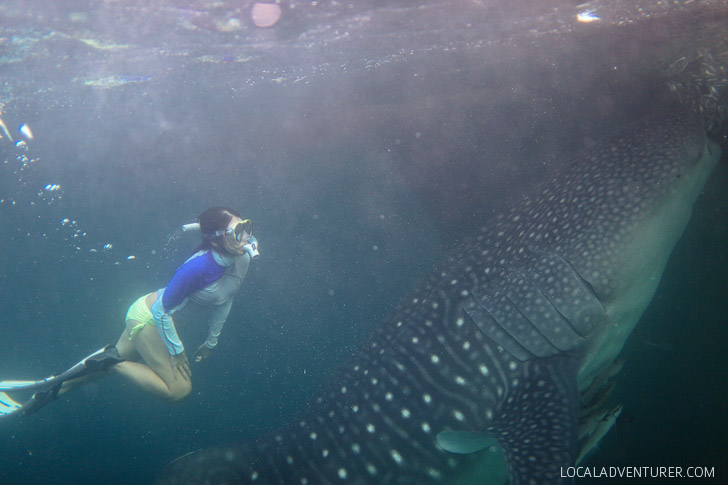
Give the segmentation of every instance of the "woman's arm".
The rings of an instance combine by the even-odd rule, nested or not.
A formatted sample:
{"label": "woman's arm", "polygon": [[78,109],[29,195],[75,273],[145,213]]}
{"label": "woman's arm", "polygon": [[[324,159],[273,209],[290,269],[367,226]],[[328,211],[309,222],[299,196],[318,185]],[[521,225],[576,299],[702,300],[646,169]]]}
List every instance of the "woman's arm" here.
{"label": "woman's arm", "polygon": [[232,307],[233,298],[230,298],[227,302],[214,308],[210,322],[208,336],[205,345],[211,349],[217,345],[219,337]]}
{"label": "woman's arm", "polygon": [[[150,309],[160,336],[170,354],[171,364],[174,374],[176,380],[180,374],[186,380],[191,379],[191,373],[188,360],[184,351],[184,347],[178,337],[173,318],[170,314],[165,312],[162,302],[162,294],[159,294],[157,299]],[[165,290],[159,290],[161,293]]]}
{"label": "woman's arm", "polygon": [[218,338],[229,314],[233,301],[231,297],[227,302],[215,307],[212,314],[207,339],[197,350],[194,355],[194,360],[197,362],[201,362],[209,357],[213,348],[215,348],[218,342]]}
{"label": "woman's arm", "polygon": [[171,314],[166,312],[163,305],[162,300],[163,292],[157,299],[150,309],[160,335],[170,355],[174,356],[184,352],[184,347],[177,333],[173,318]]}
{"label": "woman's arm", "polygon": [[161,291],[151,310],[160,335],[166,346],[171,356],[178,355],[184,351],[184,347],[177,333],[172,313],[182,305],[187,297],[192,293],[207,286],[220,278],[227,269],[217,264],[209,252],[199,252],[189,259],[181,266],[177,270],[165,289]]}

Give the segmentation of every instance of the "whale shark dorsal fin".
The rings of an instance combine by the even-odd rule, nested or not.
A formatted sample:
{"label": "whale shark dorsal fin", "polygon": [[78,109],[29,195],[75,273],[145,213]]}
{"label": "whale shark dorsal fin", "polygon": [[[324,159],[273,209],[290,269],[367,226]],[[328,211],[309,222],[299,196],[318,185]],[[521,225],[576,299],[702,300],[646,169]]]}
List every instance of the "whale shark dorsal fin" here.
{"label": "whale shark dorsal fin", "polygon": [[460,454],[468,454],[483,450],[497,444],[496,438],[486,433],[447,430],[439,433],[436,438],[438,445],[447,451]]}

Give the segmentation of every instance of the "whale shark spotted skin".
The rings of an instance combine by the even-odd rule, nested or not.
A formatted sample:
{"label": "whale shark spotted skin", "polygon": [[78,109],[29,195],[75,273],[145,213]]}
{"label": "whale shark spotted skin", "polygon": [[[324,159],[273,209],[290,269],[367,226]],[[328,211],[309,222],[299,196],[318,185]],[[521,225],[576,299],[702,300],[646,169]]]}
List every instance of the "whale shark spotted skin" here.
{"label": "whale shark spotted skin", "polygon": [[708,140],[698,118],[687,113],[675,113],[669,116],[644,120],[578,156],[533,195],[486,227],[445,261],[409,295],[314,399],[296,422],[259,442],[197,451],[167,466],[159,483],[283,483],[287,484],[356,483],[454,483],[489,479],[514,483],[558,483],[561,467],[572,466],[577,456],[577,419],[580,393],[613,362],[653,295],[671,251],[688,223],[694,202],[720,156],[720,147]]}

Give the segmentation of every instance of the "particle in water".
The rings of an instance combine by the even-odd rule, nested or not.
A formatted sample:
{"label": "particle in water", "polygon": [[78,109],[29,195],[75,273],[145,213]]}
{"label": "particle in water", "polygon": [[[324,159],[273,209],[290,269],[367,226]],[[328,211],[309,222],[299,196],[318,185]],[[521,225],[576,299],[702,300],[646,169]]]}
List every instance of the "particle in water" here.
{"label": "particle in water", "polygon": [[33,134],[30,128],[27,124],[23,124],[19,127],[19,131],[26,139],[31,140],[34,138]]}
{"label": "particle in water", "polygon": [[271,27],[277,23],[281,16],[281,9],[279,5],[272,3],[268,3],[256,2],[253,6],[251,13],[251,17],[255,25],[258,27],[264,28]]}
{"label": "particle in water", "polygon": [[589,23],[594,22],[600,20],[600,17],[599,17],[595,15],[590,11],[586,11],[579,13],[577,16],[577,21],[580,22],[585,23]]}

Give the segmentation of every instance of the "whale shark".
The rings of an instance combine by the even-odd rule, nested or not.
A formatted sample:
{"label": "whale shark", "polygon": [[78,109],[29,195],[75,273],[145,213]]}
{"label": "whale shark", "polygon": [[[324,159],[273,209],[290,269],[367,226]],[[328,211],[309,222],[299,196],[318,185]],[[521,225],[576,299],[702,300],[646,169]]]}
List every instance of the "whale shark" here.
{"label": "whale shark", "polygon": [[356,483],[513,483],[556,483],[567,481],[562,470],[573,465],[580,454],[578,443],[580,396],[610,367],[654,294],[671,253],[689,221],[695,201],[721,155],[720,147],[708,138],[698,115],[678,110],[636,122],[576,156],[548,180],[460,245],[404,299],[317,395],[295,422],[253,443],[222,446],[190,453],[167,465],[157,483],[283,483],[287,484]]}

